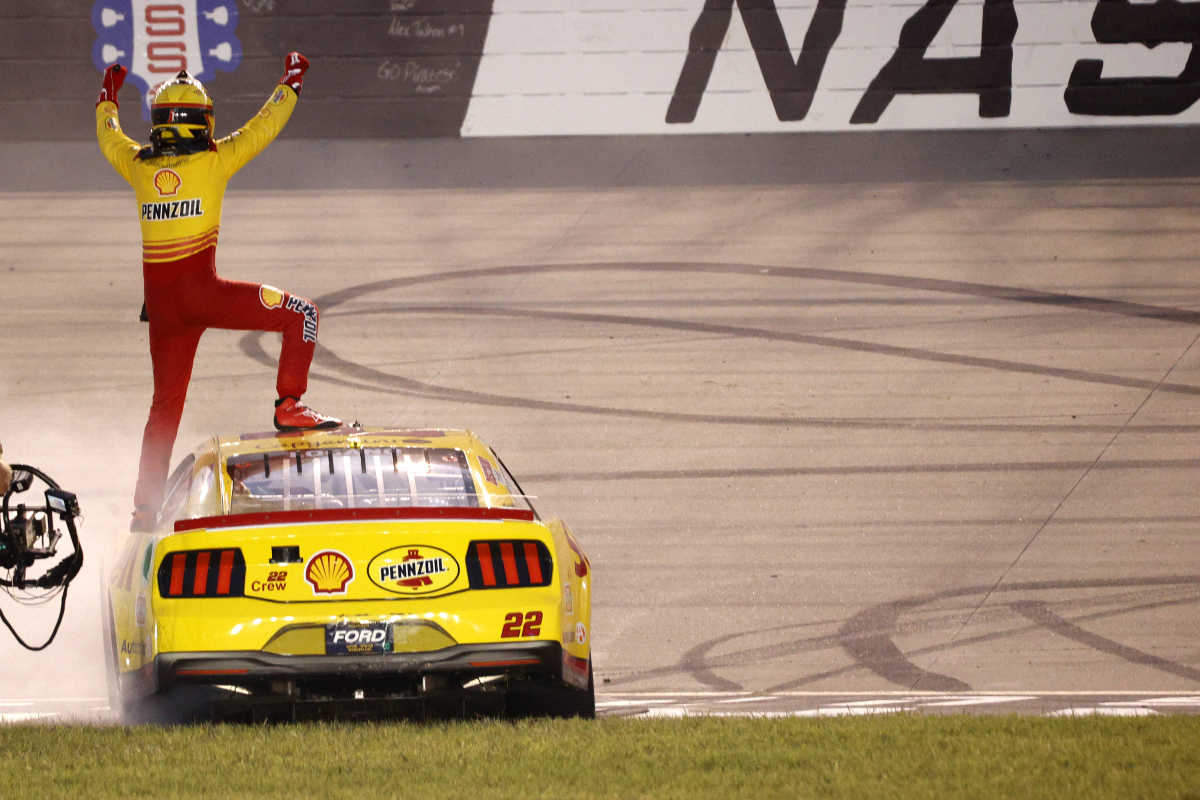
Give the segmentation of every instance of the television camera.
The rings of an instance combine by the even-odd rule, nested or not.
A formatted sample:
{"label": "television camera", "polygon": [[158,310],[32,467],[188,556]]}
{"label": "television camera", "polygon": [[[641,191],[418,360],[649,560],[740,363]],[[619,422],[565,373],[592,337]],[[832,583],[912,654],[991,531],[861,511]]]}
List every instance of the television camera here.
{"label": "television camera", "polygon": [[[23,640],[0,608],[0,618],[21,645],[32,651],[44,650],[54,639],[62,622],[69,584],[78,575],[83,563],[83,553],[79,540],[75,519],[81,514],[76,495],[63,490],[56,482],[42,471],[28,465],[12,464],[12,482],[0,505],[0,589],[22,605],[42,605],[60,597],[60,608],[54,628],[46,642],[39,646],[31,646]],[[57,551],[64,532],[69,536],[72,549],[68,555],[60,556]]]}

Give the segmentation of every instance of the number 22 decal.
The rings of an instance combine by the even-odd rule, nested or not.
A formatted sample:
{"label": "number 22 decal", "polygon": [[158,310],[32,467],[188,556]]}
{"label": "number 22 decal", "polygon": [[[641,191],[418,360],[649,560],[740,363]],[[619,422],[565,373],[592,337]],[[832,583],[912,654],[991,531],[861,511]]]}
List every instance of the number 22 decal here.
{"label": "number 22 decal", "polygon": [[531,611],[527,613],[515,612],[506,614],[504,619],[505,623],[501,632],[501,638],[530,637],[540,635],[540,627],[543,620],[543,613],[539,611]]}

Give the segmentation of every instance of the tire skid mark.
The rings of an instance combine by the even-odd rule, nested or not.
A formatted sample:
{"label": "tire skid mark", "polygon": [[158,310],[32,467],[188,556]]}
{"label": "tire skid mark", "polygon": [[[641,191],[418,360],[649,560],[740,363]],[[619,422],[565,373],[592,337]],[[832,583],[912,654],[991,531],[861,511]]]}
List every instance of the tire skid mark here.
{"label": "tire skid mark", "polygon": [[1189,667],[1119,643],[1107,638],[1088,631],[1055,614],[1044,601],[1031,600],[1011,603],[1010,607],[1027,618],[1048,630],[1096,650],[1113,655],[1130,663],[1149,666],[1173,675],[1200,682],[1200,670]]}
{"label": "tire skid mark", "polygon": [[[912,658],[1020,636],[1042,630],[1051,631],[1134,664],[1154,667],[1173,675],[1200,682],[1200,671],[1120,644],[1082,629],[1080,623],[1147,611],[1200,603],[1200,593],[1139,603],[1128,601],[1144,597],[1147,589],[1200,587],[1200,574],[1146,578],[1032,581],[1002,585],[995,591],[1005,593],[1121,588],[1135,590],[1131,597],[1069,601],[1068,606],[1120,602],[1120,607],[1082,614],[1070,621],[1051,612],[1046,601],[1017,600],[997,605],[1016,614],[1029,624],[922,647],[904,653],[892,638],[899,633],[928,630],[938,622],[901,623],[901,617],[934,603],[984,594],[993,587],[984,585],[950,589],[897,600],[867,608],[846,620],[836,633],[819,635],[712,656],[708,655],[714,648],[745,637],[782,632],[797,626],[782,626],[723,635],[690,648],[676,664],[612,678],[609,685],[614,686],[685,673],[700,683],[721,690],[740,690],[745,687],[718,674],[716,670],[742,667],[801,653],[840,648],[852,659],[853,664],[806,675],[774,685],[763,692],[785,691],[866,670],[910,691],[973,691],[968,684],[954,677],[927,672],[912,662]],[[1036,610],[1037,604],[1046,609],[1039,619]]]}
{"label": "tire skid mark", "polygon": [[[369,282],[324,295],[315,301],[325,312],[373,293],[449,281],[470,281],[535,274],[625,271],[691,274],[696,273],[745,275],[760,278],[819,280],[953,294],[1193,325],[1200,325],[1200,312],[1099,298],[958,281],[826,269],[718,263],[672,262],[599,263],[522,265],[464,270]],[[665,422],[800,427],[905,430],[1111,432],[1120,425],[945,422],[925,419],[836,418],[678,413],[537,400],[443,387],[377,370],[340,357],[318,342],[315,363],[354,380],[316,373],[313,378],[378,392],[483,405],[630,418]],[[463,305],[427,305],[351,310],[342,314],[405,313],[453,313],[658,327],[699,333],[790,342],[963,366],[1038,375],[1136,389],[1151,389],[1188,395],[1200,395],[1200,385],[1157,382],[1092,372],[879,344],[845,338],[785,333],[754,328],[631,316],[505,309]],[[245,355],[272,368],[277,363],[261,346],[261,333],[249,332],[239,343]],[[1200,425],[1166,425],[1127,426],[1126,431],[1177,433],[1200,431]]]}

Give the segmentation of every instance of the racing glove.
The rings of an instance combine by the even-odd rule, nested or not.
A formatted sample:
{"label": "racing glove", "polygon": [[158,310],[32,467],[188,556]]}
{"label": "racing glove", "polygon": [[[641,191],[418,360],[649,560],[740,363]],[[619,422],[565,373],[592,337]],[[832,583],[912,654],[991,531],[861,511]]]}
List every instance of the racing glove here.
{"label": "racing glove", "polygon": [[308,60],[297,52],[292,51],[285,58],[285,66],[286,72],[278,83],[287,85],[299,95],[302,87],[303,78],[310,65]]}
{"label": "racing glove", "polygon": [[96,105],[108,101],[119,105],[117,95],[128,73],[127,69],[119,64],[112,64],[104,72],[102,87]]}

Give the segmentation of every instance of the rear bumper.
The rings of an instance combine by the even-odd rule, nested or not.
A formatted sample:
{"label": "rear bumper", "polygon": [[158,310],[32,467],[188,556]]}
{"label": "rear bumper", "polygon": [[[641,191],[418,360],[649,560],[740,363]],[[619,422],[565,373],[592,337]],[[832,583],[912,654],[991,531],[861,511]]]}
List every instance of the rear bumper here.
{"label": "rear bumper", "polygon": [[550,641],[473,645],[458,645],[431,652],[382,654],[358,656],[289,656],[256,651],[162,653],[154,659],[155,690],[162,691],[181,685],[226,685],[251,686],[286,681],[356,684],[393,678],[416,678],[427,675],[445,675],[468,680],[474,677],[503,674],[536,675],[552,679],[563,679],[563,653],[560,643]]}

